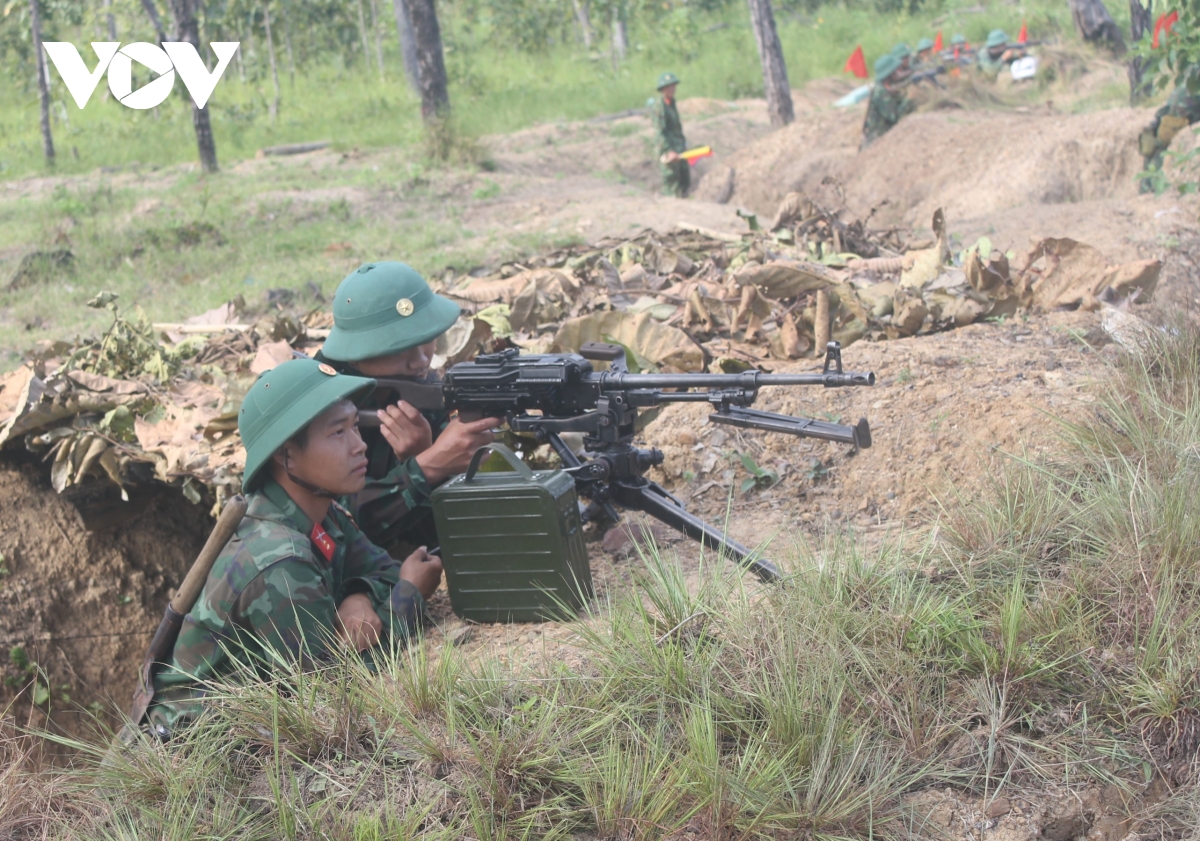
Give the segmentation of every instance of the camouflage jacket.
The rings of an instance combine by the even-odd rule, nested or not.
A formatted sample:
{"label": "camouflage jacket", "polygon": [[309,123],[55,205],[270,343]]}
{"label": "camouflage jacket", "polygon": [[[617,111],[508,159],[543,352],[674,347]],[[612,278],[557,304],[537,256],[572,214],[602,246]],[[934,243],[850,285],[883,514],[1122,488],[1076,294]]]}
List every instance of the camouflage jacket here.
{"label": "camouflage jacket", "polygon": [[675,101],[668,104],[660,96],[655,102],[652,115],[657,135],[657,151],[660,156],[669,151],[680,153],[686,151],[687,147]]}
{"label": "camouflage jacket", "polygon": [[[379,429],[362,429],[361,433],[368,448],[368,475],[366,487],[352,500],[353,510],[362,530],[372,542],[387,549],[394,555],[403,554],[407,543],[420,542],[406,539],[408,535],[423,525],[429,526],[432,521],[431,493],[433,489],[414,457],[400,462]],[[422,411],[423,415],[430,424],[435,440],[448,423],[450,415],[443,411]],[[317,358],[343,373],[362,376],[351,363],[330,360],[318,353]],[[389,395],[376,392],[360,403],[361,408],[379,409],[384,406]],[[437,383],[441,380],[431,372],[422,382]]]}
{"label": "camouflage jacket", "polygon": [[231,541],[223,548],[193,609],[186,615],[172,656],[154,679],[155,699],[149,711],[150,722],[173,729],[199,715],[208,682],[226,679],[242,680],[247,673],[262,673],[275,654],[310,666],[328,659],[338,604],[350,594],[366,593],[383,625],[383,644],[409,638],[417,632],[424,614],[424,601],[412,583],[399,580],[399,564],[366,538],[348,514],[336,504],[317,528],[277,482],[268,479],[260,490],[248,494],[248,512]]}
{"label": "camouflage jacket", "polygon": [[1000,57],[994,58],[991,56],[989,50],[981,47],[978,52],[977,57],[977,63],[980,71],[991,76],[997,76],[1010,61],[1003,60],[1003,52]]}
{"label": "camouflage jacket", "polygon": [[863,146],[867,145],[894,127],[902,117],[912,112],[916,105],[900,90],[891,91],[883,83],[876,83],[872,90],[864,123],[863,131],[864,137]]}

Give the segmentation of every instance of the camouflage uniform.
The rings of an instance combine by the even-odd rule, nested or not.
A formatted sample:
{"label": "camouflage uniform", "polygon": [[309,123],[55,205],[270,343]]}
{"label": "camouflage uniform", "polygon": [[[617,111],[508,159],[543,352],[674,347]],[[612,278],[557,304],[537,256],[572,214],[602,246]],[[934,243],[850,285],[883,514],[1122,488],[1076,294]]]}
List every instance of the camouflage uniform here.
{"label": "camouflage uniform", "polygon": [[[415,457],[400,461],[379,429],[361,429],[361,434],[368,448],[367,454],[369,461],[367,485],[351,502],[361,529],[373,543],[385,548],[393,557],[404,558],[418,545],[432,546],[438,544],[432,518],[431,495],[434,487],[428,482]],[[443,411],[423,411],[422,414],[429,423],[435,440],[449,422],[449,414]],[[341,373],[360,376],[353,364],[327,359],[319,351],[316,358],[331,365]],[[377,392],[359,403],[360,408],[382,410],[387,404]],[[434,373],[419,382],[436,383],[441,381]]]}
{"label": "camouflage uniform", "polygon": [[[661,97],[655,100],[653,116],[657,137],[657,153],[660,157],[670,151],[678,153],[686,151],[687,147],[675,101],[668,103]],[[686,160],[679,159],[669,163],[660,165],[664,194],[686,197],[690,186],[690,166]]]}
{"label": "camouflage uniform", "polygon": [[863,134],[863,148],[895,126],[901,118],[915,110],[915,104],[900,90],[890,90],[881,82],[877,82],[872,90],[864,123]]}
{"label": "camouflage uniform", "polygon": [[197,602],[185,619],[171,658],[154,678],[155,698],[148,712],[149,724],[166,726],[168,732],[190,722],[201,712],[207,683],[230,678],[238,669],[263,671],[273,652],[306,665],[327,661],[337,621],[337,605],[351,594],[366,593],[383,625],[382,644],[415,636],[424,614],[424,601],[414,585],[399,579],[399,564],[367,539],[343,507],[335,503],[317,528],[280,485],[268,478],[260,489],[248,494],[249,509],[236,534],[219,555]]}
{"label": "camouflage uniform", "polygon": [[[1156,111],[1153,121],[1139,136],[1139,150],[1144,158],[1144,169],[1161,171],[1164,161],[1164,155],[1176,134],[1186,126],[1200,122],[1200,96],[1190,93],[1185,85],[1177,85],[1165,105]],[[1152,186],[1147,178],[1142,184],[1142,192],[1149,191]]]}

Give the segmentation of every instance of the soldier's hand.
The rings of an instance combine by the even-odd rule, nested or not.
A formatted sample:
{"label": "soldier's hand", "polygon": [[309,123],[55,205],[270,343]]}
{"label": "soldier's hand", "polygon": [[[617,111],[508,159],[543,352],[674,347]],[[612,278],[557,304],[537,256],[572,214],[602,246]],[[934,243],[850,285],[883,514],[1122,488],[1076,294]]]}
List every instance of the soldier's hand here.
{"label": "soldier's hand", "polygon": [[680,158],[679,152],[669,151],[662,155],[661,159],[662,163],[667,164],[672,163]]}
{"label": "soldier's hand", "polygon": [[405,401],[400,401],[396,404],[387,406],[378,412],[381,433],[401,461],[415,456],[430,448],[433,443],[432,429],[428,421],[420,411]]}
{"label": "soldier's hand", "polygon": [[382,623],[373,608],[370,598],[365,593],[355,593],[345,598],[337,607],[338,623],[337,636],[354,649],[360,652],[378,644],[382,630]]}
{"label": "soldier's hand", "polygon": [[412,583],[426,600],[430,598],[440,583],[443,571],[443,565],[441,559],[437,556],[428,554],[425,547],[421,546],[404,560],[400,568],[400,579]]}
{"label": "soldier's hand", "polygon": [[465,471],[477,449],[493,442],[495,435],[491,430],[503,424],[503,419],[492,417],[465,423],[458,419],[452,420],[428,449],[416,456],[416,460],[427,480],[436,483]]}

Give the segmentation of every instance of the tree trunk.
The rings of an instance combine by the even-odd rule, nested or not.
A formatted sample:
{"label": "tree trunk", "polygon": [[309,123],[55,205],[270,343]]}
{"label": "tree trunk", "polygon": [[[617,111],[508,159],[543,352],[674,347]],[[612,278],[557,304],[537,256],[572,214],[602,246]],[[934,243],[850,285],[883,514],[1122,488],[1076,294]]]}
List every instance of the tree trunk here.
{"label": "tree trunk", "polygon": [[52,167],[55,163],[55,154],[50,119],[50,96],[45,55],[43,49],[38,0],[29,0],[30,4],[32,46],[35,54],[35,62],[40,100],[40,119],[44,153],[47,164]]}
{"label": "tree trunk", "polygon": [[1068,0],[1076,29],[1085,41],[1108,45],[1117,56],[1125,55],[1126,46],[1121,32],[1101,0]]}
{"label": "tree trunk", "polygon": [[416,45],[409,7],[409,0],[393,0],[395,18],[402,59],[406,78],[413,92],[419,92],[420,88],[419,77],[419,70]]}
{"label": "tree trunk", "polygon": [[612,16],[612,46],[614,62],[614,66],[619,62],[624,60],[628,50],[628,37],[626,16],[623,2],[619,1],[613,5]]}
{"label": "tree trunk", "polygon": [[274,97],[269,106],[269,117],[272,122],[276,121],[281,95],[277,66],[269,12],[269,0],[265,0],[262,4],[266,39],[267,40],[269,64],[273,83]]}
{"label": "tree trunk", "polygon": [[794,111],[784,58],[769,0],[748,0],[752,24],[761,61],[768,112],[771,124],[776,127],[790,124],[794,119]]}
{"label": "tree trunk", "polygon": [[363,4],[362,0],[357,0],[357,7],[359,31],[362,44],[364,64],[369,68],[371,60],[371,55],[366,26]]}
{"label": "tree trunk", "polygon": [[422,116],[426,123],[437,122],[450,108],[441,35],[434,0],[407,0],[417,52]]}
{"label": "tree trunk", "polygon": [[[1150,95],[1152,91],[1152,85],[1144,79],[1144,74],[1149,62],[1141,57],[1135,55],[1130,62],[1127,70],[1130,87],[1130,104],[1135,105],[1142,99]],[[1131,42],[1139,42],[1153,27],[1153,17],[1152,12],[1153,0],[1147,0],[1147,5],[1143,6],[1139,0],[1129,0],[1131,25]]]}
{"label": "tree trunk", "polygon": [[371,27],[375,42],[376,54],[380,77],[381,82],[386,82],[385,68],[383,54],[382,40],[378,20],[378,0],[371,0]]}
{"label": "tree trunk", "polygon": [[[142,0],[142,4],[155,30],[156,36],[160,44],[167,40],[164,27],[160,16],[153,0]],[[113,40],[117,40],[114,36]]]}
{"label": "tree trunk", "polygon": [[574,10],[577,22],[579,26],[583,43],[586,49],[590,51],[593,45],[593,36],[590,19],[590,12],[588,0],[573,0]]}
{"label": "tree trunk", "polygon": [[106,18],[108,37],[109,41],[118,41],[115,17],[112,11],[112,0],[104,0],[104,7],[106,11]]}
{"label": "tree trunk", "polygon": [[285,46],[288,62],[290,84],[294,86],[295,66],[290,27],[290,21],[287,11],[287,0],[281,0],[280,9],[284,26]]}
{"label": "tree trunk", "polygon": [[[195,106],[193,101],[192,106],[194,127],[197,139],[200,160],[203,171],[207,173],[214,173],[218,171],[218,164],[213,134],[207,106],[202,109]],[[191,43],[199,53],[200,46],[199,24],[195,14],[194,0],[171,0],[171,7],[176,23],[176,41]]]}

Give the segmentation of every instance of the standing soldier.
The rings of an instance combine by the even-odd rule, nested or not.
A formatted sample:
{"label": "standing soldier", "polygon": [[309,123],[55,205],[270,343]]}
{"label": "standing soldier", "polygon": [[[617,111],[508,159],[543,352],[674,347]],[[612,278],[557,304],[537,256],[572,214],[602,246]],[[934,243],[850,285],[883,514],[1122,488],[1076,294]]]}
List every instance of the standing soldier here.
{"label": "standing soldier", "polygon": [[687,149],[676,104],[675,94],[679,80],[672,72],[664,72],[658,79],[657,88],[662,96],[654,102],[653,116],[657,137],[657,148],[661,170],[664,194],[686,197],[690,186],[690,165],[679,155]]}
{"label": "standing soldier", "polygon": [[[341,375],[327,364],[295,358],[263,374],[245,395],[237,423],[247,453],[243,484],[249,506],[244,519],[215,562],[197,602],[185,617],[172,654],[154,678],[154,694],[146,716],[155,734],[163,740],[201,714],[209,684],[253,674],[278,658],[308,665],[327,661],[337,645],[358,651],[413,638],[420,628],[425,602],[441,581],[442,564],[421,548],[400,564],[364,536],[345,507],[347,496],[361,491],[366,479],[366,448],[357,430],[358,411],[352,400],[374,388],[371,380]],[[136,731],[126,727],[121,740],[129,745]]]}
{"label": "standing soldier", "polygon": [[[365,408],[379,409],[380,429],[364,430],[368,461],[367,482],[355,499],[355,514],[366,536],[398,558],[404,556],[413,545],[438,543],[432,521],[431,492],[442,481],[465,471],[476,450],[494,440],[492,430],[504,421],[492,417],[465,423],[440,411],[422,412],[404,401],[388,404],[381,389],[360,404]],[[435,294],[420,274],[404,263],[387,261],[362,265],[339,284],[333,300],[334,327],[316,358],[345,374],[435,383],[441,381],[431,370],[436,340],[454,324],[461,310],[453,301]]]}
{"label": "standing soldier", "polygon": [[876,83],[872,90],[864,123],[862,148],[866,148],[869,144],[895,126],[901,118],[914,110],[915,105],[904,93],[901,87],[901,63],[894,51],[881,56],[875,63]]}
{"label": "standing soldier", "polygon": [[[1144,171],[1160,173],[1164,163],[1164,155],[1174,138],[1183,128],[1200,121],[1200,97],[1188,91],[1187,79],[1177,82],[1166,104],[1157,110],[1151,123],[1139,134],[1139,150],[1144,158]],[[1140,192],[1145,193],[1154,191],[1153,179],[1148,176],[1140,182]]]}

